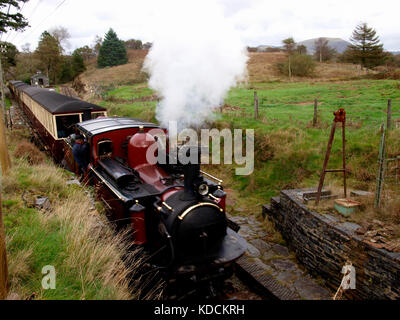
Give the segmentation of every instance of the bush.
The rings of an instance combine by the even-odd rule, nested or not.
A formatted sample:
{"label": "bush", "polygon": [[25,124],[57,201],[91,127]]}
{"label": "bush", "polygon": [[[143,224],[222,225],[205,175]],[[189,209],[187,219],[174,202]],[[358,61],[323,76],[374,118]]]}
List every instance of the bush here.
{"label": "bush", "polygon": [[[314,73],[315,67],[316,65],[312,57],[308,55],[303,55],[295,54],[290,56],[292,76],[296,76],[303,77],[308,76],[312,76]],[[277,66],[279,70],[282,74],[287,75],[289,74],[289,58],[286,62],[282,63],[278,63]]]}

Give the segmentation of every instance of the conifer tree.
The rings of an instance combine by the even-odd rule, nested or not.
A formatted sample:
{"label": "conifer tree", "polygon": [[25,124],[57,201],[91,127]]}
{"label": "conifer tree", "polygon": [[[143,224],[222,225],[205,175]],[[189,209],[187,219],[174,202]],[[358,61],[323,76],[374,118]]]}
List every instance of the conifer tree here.
{"label": "conifer tree", "polygon": [[348,48],[344,54],[347,60],[351,61],[354,63],[360,63],[364,67],[373,67],[382,64],[384,61],[383,46],[380,42],[379,38],[376,34],[376,31],[372,28],[368,27],[367,23],[360,23],[353,32],[352,36],[350,40],[352,44]]}
{"label": "conifer tree", "polygon": [[110,29],[106,35],[100,49],[98,59],[98,67],[102,68],[110,66],[115,66],[125,64],[128,62],[127,51],[124,42],[120,40],[114,30]]}

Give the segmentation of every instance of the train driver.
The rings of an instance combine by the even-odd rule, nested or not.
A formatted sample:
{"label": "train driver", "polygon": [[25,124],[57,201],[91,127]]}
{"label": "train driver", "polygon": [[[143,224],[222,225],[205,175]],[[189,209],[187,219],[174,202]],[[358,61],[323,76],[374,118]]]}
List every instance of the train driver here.
{"label": "train driver", "polygon": [[85,175],[89,164],[89,154],[90,150],[89,149],[89,145],[85,140],[83,136],[79,135],[75,138],[74,144],[73,142],[72,152],[74,159],[78,165],[79,167],[79,174],[81,174]]}

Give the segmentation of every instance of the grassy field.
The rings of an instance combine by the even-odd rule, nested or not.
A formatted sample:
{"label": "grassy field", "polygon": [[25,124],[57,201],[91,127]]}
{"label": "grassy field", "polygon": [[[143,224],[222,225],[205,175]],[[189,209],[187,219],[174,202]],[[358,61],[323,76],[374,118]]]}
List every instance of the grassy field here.
{"label": "grassy field", "polygon": [[[25,299],[32,297],[36,300],[126,300],[138,298],[140,288],[129,283],[129,276],[135,269],[135,265],[127,267],[122,259],[126,254],[122,235],[116,235],[109,226],[105,215],[99,214],[100,206],[95,211],[84,189],[76,185],[67,185],[67,181],[72,178],[71,174],[57,167],[25,139],[30,137],[23,131],[15,130],[8,137],[13,163],[13,168],[9,175],[2,177],[2,200],[6,237],[11,288],[10,299]],[[56,290],[46,290],[42,289],[42,269],[46,266],[54,266],[56,273]],[[34,205],[36,197],[48,197],[52,206],[49,211],[38,210]],[[141,255],[133,252],[138,265]],[[157,298],[151,293],[151,298]]]}
{"label": "grassy field", "polygon": [[[218,128],[227,128],[256,129],[256,149],[255,172],[250,176],[239,177],[234,174],[234,166],[210,166],[206,169],[223,178],[231,198],[231,211],[235,214],[260,214],[262,205],[269,202],[270,197],[278,195],[281,189],[317,186],[333,118],[333,112],[344,107],[347,113],[347,153],[350,188],[374,191],[377,168],[378,150],[381,136],[380,127],[386,120],[387,100],[392,99],[393,120],[400,119],[400,82],[392,80],[358,80],[356,81],[304,82],[284,83],[278,82],[250,84],[245,87],[232,89],[226,99],[223,113],[216,113],[214,126]],[[125,86],[109,91],[106,100],[99,103],[109,109],[111,114],[122,116],[137,117],[150,121],[155,121],[155,113],[156,101],[140,102],[132,102],[132,99],[142,98],[147,94],[149,98],[153,93],[144,83],[131,86]],[[334,145],[329,167],[335,169],[341,167],[341,129],[339,128]],[[388,140],[388,157],[400,155],[400,129],[393,129]],[[328,174],[326,185],[337,186],[342,185],[342,176],[335,174]],[[319,122],[316,128],[312,127],[314,98],[319,100]],[[257,90],[260,102],[260,118],[254,121],[254,90]],[[390,213],[382,211],[380,219],[400,222],[400,212]],[[396,186],[388,185],[389,190]]]}

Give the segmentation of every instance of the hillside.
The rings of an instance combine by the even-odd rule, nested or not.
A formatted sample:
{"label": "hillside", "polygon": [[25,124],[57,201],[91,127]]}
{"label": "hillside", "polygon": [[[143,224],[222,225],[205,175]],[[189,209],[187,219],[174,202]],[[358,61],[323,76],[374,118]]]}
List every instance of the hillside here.
{"label": "hillside", "polygon": [[[94,60],[89,63],[87,71],[81,75],[81,79],[86,86],[86,90],[89,96],[85,98],[95,94],[97,88],[102,87],[137,84],[146,82],[147,75],[141,72],[144,60],[148,52],[144,50],[128,50],[129,61],[128,64],[110,68],[98,69]],[[288,81],[288,78],[280,75],[275,67],[277,63],[285,60],[285,53],[279,52],[257,52],[255,53],[249,53],[248,71],[249,75],[248,82],[253,83],[279,81]],[[359,66],[351,64],[329,63],[318,63],[314,78],[303,79],[305,78],[291,79],[294,81],[301,81],[342,80],[355,77],[360,76]]]}

